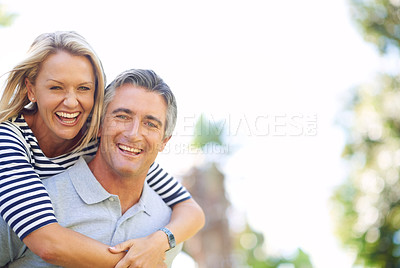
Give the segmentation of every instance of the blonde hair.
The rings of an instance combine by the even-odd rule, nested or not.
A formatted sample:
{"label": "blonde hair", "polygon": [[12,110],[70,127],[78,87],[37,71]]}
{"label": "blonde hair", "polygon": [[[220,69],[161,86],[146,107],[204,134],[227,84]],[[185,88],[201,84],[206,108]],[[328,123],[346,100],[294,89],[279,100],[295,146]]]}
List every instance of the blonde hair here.
{"label": "blonde hair", "polygon": [[102,64],[95,52],[83,37],[75,32],[71,31],[59,31],[52,33],[46,33],[42,34],[35,39],[28,51],[27,57],[10,71],[7,79],[6,84],[0,103],[0,122],[3,122],[21,113],[29,103],[32,113],[37,113],[37,104],[29,102],[25,80],[27,79],[34,85],[42,64],[49,56],[60,51],[64,51],[76,56],[83,56],[87,57],[93,66],[96,83],[94,105],[90,114],[87,120],[87,125],[81,139],[75,147],[73,151],[78,151],[86,147],[91,140],[97,138],[101,117],[101,113],[103,109],[104,91],[106,80]]}

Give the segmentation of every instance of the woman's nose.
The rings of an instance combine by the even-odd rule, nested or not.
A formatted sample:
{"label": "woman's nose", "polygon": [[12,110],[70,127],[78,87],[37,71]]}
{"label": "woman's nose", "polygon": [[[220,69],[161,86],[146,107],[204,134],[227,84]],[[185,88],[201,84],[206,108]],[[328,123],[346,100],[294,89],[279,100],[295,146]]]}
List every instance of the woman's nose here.
{"label": "woman's nose", "polygon": [[65,105],[70,108],[75,108],[78,104],[79,103],[76,95],[74,92],[69,92],[67,93],[66,94],[64,100],[64,105]]}

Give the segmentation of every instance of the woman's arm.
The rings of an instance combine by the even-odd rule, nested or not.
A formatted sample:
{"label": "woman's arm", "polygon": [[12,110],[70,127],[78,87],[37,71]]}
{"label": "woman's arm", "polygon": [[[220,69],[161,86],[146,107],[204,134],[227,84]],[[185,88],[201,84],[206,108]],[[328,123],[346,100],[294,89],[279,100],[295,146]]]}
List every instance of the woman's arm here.
{"label": "woman's arm", "polygon": [[[174,234],[177,245],[178,244],[185,241],[196,234],[205,224],[205,216],[203,210],[191,196],[190,194],[181,183],[165,171],[155,162],[151,167],[147,176],[147,182],[151,188],[160,195],[164,202],[172,208],[172,213],[170,222],[165,226]],[[158,236],[162,234],[164,239],[166,237],[163,232],[159,231]]]}
{"label": "woman's arm", "polygon": [[[174,235],[177,244],[183,242],[192,237],[201,229],[202,229],[205,223],[205,217],[204,213],[202,209],[193,198],[184,201],[179,203],[175,205],[172,209],[172,214],[170,222],[166,226]],[[164,236],[164,242],[166,236],[162,231],[157,231],[162,233]]]}
{"label": "woman's arm", "polygon": [[[154,163],[147,176],[147,182],[152,189],[159,194],[166,204],[172,206],[172,213],[170,221],[166,226],[174,235],[177,244],[185,241],[195,235],[205,224],[205,216],[203,211],[199,205],[194,200],[183,186],[177,180],[162,169],[158,164]],[[126,267],[128,263],[131,263],[131,267],[149,267],[154,264],[151,259],[157,259],[160,255],[164,255],[165,251],[169,249],[169,244],[166,234],[162,231],[157,231],[152,234],[143,238],[137,239],[132,239],[119,244],[109,249],[114,253],[119,253],[132,248],[118,264],[115,268]]]}
{"label": "woman's arm", "polygon": [[116,254],[111,254],[108,250],[108,246],[81,234],[61,226],[57,223],[53,223],[45,226],[27,235],[23,240],[30,250],[47,262],[53,264],[60,266],[67,267],[114,267],[117,263],[125,254],[124,252]]}
{"label": "woman's arm", "polygon": [[[118,245],[109,251],[109,247],[97,241],[54,223],[41,228],[26,236],[23,241],[29,248],[33,252],[47,262],[53,264],[65,267],[117,267],[148,267],[163,267],[162,260],[163,260],[165,251],[169,249],[169,243],[164,232],[158,231],[144,238],[135,239],[129,240]],[[178,244],[188,239],[197,233],[204,226],[205,218],[203,211],[199,206],[192,198],[174,205],[171,217],[171,222],[165,226],[173,232],[177,243]],[[124,250],[129,250],[127,254]]]}
{"label": "woman's arm", "polygon": [[36,254],[50,263],[67,267],[113,267],[123,257],[124,253],[114,255],[107,250],[108,246],[71,230],[61,227],[56,221],[50,199],[45,187],[30,163],[29,150],[23,137],[19,136],[17,128],[9,123],[0,124],[0,173],[0,211],[5,221],[25,244]]}
{"label": "woman's arm", "polygon": [[[163,231],[158,231],[146,237],[138,239],[132,239],[125,242],[121,243],[110,249],[111,252],[116,253],[120,253],[132,248],[118,264],[115,268],[126,267],[129,262],[132,267],[149,267],[155,263],[152,263],[153,259],[158,259],[165,251],[169,249],[169,244],[166,235]],[[165,226],[175,235],[176,244],[182,243],[196,234],[205,224],[205,216],[203,211],[199,205],[191,198],[175,205],[173,208],[170,222]]]}

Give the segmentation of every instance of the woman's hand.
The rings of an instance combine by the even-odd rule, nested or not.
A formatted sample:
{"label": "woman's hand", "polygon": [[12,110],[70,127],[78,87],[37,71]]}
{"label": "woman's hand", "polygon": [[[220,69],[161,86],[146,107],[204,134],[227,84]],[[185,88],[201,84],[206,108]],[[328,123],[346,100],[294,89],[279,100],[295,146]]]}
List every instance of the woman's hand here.
{"label": "woman's hand", "polygon": [[125,267],[142,268],[144,267],[149,268],[157,268],[168,267],[164,262],[165,258],[165,251],[169,249],[168,241],[166,235],[162,231],[158,231],[148,236],[141,238],[128,240],[113,247],[109,248],[110,252],[115,253],[120,253],[128,250],[128,251],[124,258],[118,262],[115,268],[127,268]]}
{"label": "woman's hand", "polygon": [[[163,261],[165,258],[165,253],[169,248],[168,238],[163,231],[156,231],[156,232],[146,237],[136,239],[132,239],[119,244],[112,248],[109,248],[110,252],[115,253],[120,253],[129,250],[123,259],[114,267],[118,268],[133,267],[167,267]],[[176,244],[179,244],[193,236],[205,225],[205,216],[203,211],[199,205],[195,202],[192,197],[173,206],[170,222],[165,226],[175,235]]]}

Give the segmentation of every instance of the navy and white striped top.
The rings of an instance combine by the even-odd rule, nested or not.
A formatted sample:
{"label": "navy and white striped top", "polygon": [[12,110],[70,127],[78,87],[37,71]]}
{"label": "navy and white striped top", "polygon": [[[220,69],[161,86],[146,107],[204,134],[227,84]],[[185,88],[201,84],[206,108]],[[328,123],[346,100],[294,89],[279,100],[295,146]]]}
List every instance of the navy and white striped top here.
{"label": "navy and white striped top", "polygon": [[[60,173],[75,164],[80,156],[94,156],[97,150],[97,142],[93,141],[82,151],[75,153],[68,153],[64,155],[53,158],[46,157],[41,150],[34,135],[22,115],[20,115],[0,124],[0,214],[8,224],[20,238],[22,240],[30,233],[48,224],[57,222],[54,213],[50,199],[46,190],[40,180]],[[191,197],[187,191],[177,180],[162,169],[158,164],[154,163],[149,170],[147,177],[148,184],[161,196],[167,205],[172,206]]]}

